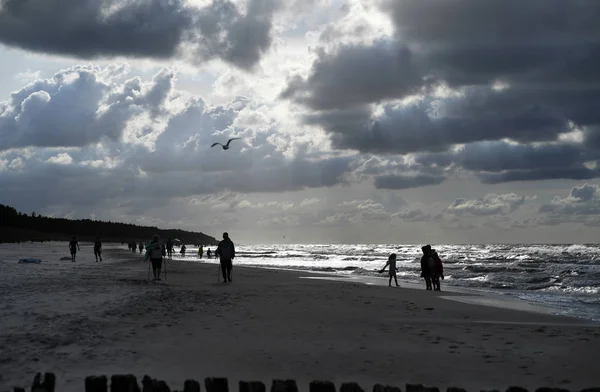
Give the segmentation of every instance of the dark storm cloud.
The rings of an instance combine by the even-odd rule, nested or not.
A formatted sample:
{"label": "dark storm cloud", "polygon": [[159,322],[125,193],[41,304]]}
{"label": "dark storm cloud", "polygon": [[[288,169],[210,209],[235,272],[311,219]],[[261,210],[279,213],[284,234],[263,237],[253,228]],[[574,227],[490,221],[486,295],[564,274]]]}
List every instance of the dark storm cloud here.
{"label": "dark storm cloud", "polygon": [[[389,0],[383,8],[393,19],[395,35],[370,46],[349,44],[321,50],[308,76],[292,79],[282,96],[308,107],[305,123],[320,126],[329,133],[333,147],[369,153],[402,154],[411,153],[426,154],[429,160],[448,166],[456,164],[480,174],[485,182],[497,182],[557,178],[590,178],[598,175],[596,170],[587,169],[582,163],[597,160],[596,150],[600,150],[600,68],[596,66],[600,61],[600,3],[584,0],[483,1],[471,0],[440,1],[436,0],[413,1]],[[576,130],[583,130],[585,144],[559,139],[559,135]],[[500,142],[504,139],[520,142],[518,146],[484,145],[479,142]],[[464,144],[464,153],[451,153],[450,147]],[[416,94],[421,96],[399,104],[399,100]],[[539,146],[536,142],[553,142],[553,146]],[[371,104],[380,104],[376,111]]]}
{"label": "dark storm cloud", "polygon": [[359,109],[342,109],[331,111],[320,111],[306,116],[307,123],[322,125],[331,135],[331,140],[337,148],[357,150],[363,152],[396,153],[407,153],[423,151],[446,151],[451,145],[506,138],[524,142],[555,140],[558,134],[568,132],[568,119],[550,108],[532,104],[517,97],[508,90],[496,92],[487,87],[468,89],[465,96],[450,97],[445,99],[425,98],[408,104],[385,104],[381,114],[374,117],[366,106]]}
{"label": "dark storm cloud", "polygon": [[421,86],[421,78],[411,61],[411,54],[408,49],[391,42],[379,41],[372,46],[356,45],[351,45],[341,48],[335,56],[330,57],[323,53],[319,59],[313,64],[311,75],[305,80],[298,78],[293,79],[281,96],[285,98],[292,98],[316,110],[345,108],[402,96],[415,91]]}
{"label": "dark storm cloud", "polygon": [[276,4],[270,0],[250,0],[246,13],[242,14],[233,2],[225,0],[214,0],[212,4],[202,9],[189,6],[184,0],[134,0],[125,2],[114,0],[2,0],[0,8],[0,42],[32,51],[70,55],[85,58],[92,58],[104,56],[125,56],[155,58],[170,58],[188,51],[192,54],[192,61],[200,62],[218,57],[244,69],[252,68],[271,44],[271,17]]}
{"label": "dark storm cloud", "polygon": [[569,144],[535,145],[512,144],[501,142],[480,142],[466,145],[463,150],[456,154],[455,159],[463,168],[477,172],[482,171],[494,172],[515,170],[540,169],[558,169],[578,164],[582,161],[596,159],[600,157],[599,153],[593,154],[578,144]]}
{"label": "dark storm cloud", "polygon": [[495,173],[483,173],[477,175],[484,184],[496,184],[500,183],[522,181],[543,180],[570,179],[579,180],[596,178],[600,176],[600,171],[597,169],[590,169],[583,165],[575,165],[575,166],[544,169],[526,170],[518,170]]}
{"label": "dark storm cloud", "polygon": [[418,48],[430,73],[452,84],[463,85],[486,83],[499,79],[510,82],[525,81],[578,81],[589,82],[591,78],[598,81],[600,74],[591,64],[600,57],[600,25],[596,22],[600,11],[600,3],[586,0],[532,0],[525,2],[518,0],[493,1],[459,0],[448,1],[438,0],[411,1],[403,0],[389,0],[385,7],[392,15],[398,39],[410,47]]}
{"label": "dark storm cloud", "polygon": [[375,177],[375,187],[378,189],[403,189],[414,188],[432,185],[437,185],[441,183],[445,180],[445,176],[425,175],[385,175],[381,176]]}

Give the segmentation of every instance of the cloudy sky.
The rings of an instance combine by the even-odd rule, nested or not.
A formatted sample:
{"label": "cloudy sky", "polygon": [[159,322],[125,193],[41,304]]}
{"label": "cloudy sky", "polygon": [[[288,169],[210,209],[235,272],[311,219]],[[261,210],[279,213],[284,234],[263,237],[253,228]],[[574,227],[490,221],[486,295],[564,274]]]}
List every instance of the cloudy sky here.
{"label": "cloudy sky", "polygon": [[[237,242],[420,243],[598,242],[600,231],[600,1],[585,0],[71,0],[0,0],[0,203],[51,216],[111,220],[201,231],[216,236],[226,229]],[[209,145],[239,136],[227,152]]]}

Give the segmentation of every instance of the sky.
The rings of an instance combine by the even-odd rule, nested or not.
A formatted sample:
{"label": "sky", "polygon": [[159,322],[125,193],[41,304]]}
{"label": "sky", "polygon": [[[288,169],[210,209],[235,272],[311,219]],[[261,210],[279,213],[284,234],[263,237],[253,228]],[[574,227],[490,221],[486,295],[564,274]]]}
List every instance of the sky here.
{"label": "sky", "polygon": [[[47,216],[107,220],[205,232],[216,237],[226,230],[237,243],[597,243],[600,233],[600,2],[587,0],[370,0],[0,0],[0,203]],[[227,151],[210,145],[236,137]]]}

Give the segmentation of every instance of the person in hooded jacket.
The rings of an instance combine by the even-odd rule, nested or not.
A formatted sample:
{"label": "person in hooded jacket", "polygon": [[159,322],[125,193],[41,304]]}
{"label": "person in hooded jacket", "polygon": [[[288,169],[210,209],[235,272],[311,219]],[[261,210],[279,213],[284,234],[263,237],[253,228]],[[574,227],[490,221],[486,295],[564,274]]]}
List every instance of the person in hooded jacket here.
{"label": "person in hooded jacket", "polygon": [[223,235],[223,239],[218,245],[217,249],[215,253],[219,255],[222,275],[223,275],[224,283],[232,281],[231,277],[232,265],[232,261],[235,257],[235,248],[234,244],[229,237],[228,233],[226,231]]}
{"label": "person in hooded jacket", "polygon": [[153,276],[154,277],[153,281],[160,281],[161,269],[162,269],[163,257],[166,256],[166,250],[164,245],[159,239],[159,235],[154,235],[152,240],[146,245],[146,249],[145,260],[150,260],[148,261],[152,264]]}
{"label": "person in hooded jacket", "polygon": [[443,264],[441,259],[435,249],[431,249],[430,254],[434,261],[434,267],[432,273],[431,279],[434,291],[441,291],[440,279],[444,281],[443,268]]}
{"label": "person in hooded jacket", "polygon": [[431,255],[431,245],[426,245],[421,248],[424,255],[421,258],[421,275],[424,279],[426,284],[426,290],[432,290],[432,273],[434,270],[435,265],[435,261]]}

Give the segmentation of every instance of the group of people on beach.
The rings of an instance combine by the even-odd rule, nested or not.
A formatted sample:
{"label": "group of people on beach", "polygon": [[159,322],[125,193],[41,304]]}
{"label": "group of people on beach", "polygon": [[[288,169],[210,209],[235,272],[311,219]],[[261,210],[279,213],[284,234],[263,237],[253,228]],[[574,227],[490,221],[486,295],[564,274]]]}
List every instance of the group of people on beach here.
{"label": "group of people on beach", "polygon": [[139,248],[139,251],[140,255],[143,251],[144,249],[144,245],[140,240],[139,244],[134,241],[128,243],[128,249],[132,251],[132,253],[136,253],[136,252]]}
{"label": "group of people on beach", "polygon": [[[421,248],[423,254],[420,261],[421,267],[421,277],[425,278],[426,290],[441,291],[441,287],[440,280],[444,280],[443,267],[442,261],[435,249],[432,249],[431,245],[426,245]],[[398,270],[396,265],[397,257],[396,253],[391,253],[386,264],[379,272],[382,274],[389,265],[389,281],[388,285],[392,287],[392,279],[394,279],[396,286],[399,286],[396,274]]]}
{"label": "group of people on beach", "polygon": [[[71,258],[71,262],[76,262],[76,257],[77,251],[80,251],[80,247],[77,239],[74,235],[68,245],[70,252]],[[94,243],[93,249],[96,260],[95,262],[102,261],[102,243],[99,236],[97,237]]]}
{"label": "group of people on beach", "polygon": [[[170,238],[164,245],[160,240],[159,235],[154,235],[152,239],[146,246],[146,252],[144,260],[151,263],[153,274],[153,281],[160,281],[163,262],[164,257],[171,257],[173,252],[173,243]],[[223,240],[219,242],[214,255],[220,259],[220,267],[224,283],[232,282],[232,262],[235,257],[235,247],[226,231],[223,235]],[[183,255],[185,254],[185,245],[182,245]],[[210,248],[207,253],[210,259]],[[198,255],[202,256],[200,249]]]}
{"label": "group of people on beach", "polygon": [[[421,275],[424,279],[427,290],[441,291],[441,285],[440,280],[444,280],[443,267],[443,263],[437,252],[430,245],[426,245],[421,248],[423,254],[420,261],[421,269]],[[160,240],[158,235],[154,235],[151,241],[144,246],[140,241],[139,246],[140,254],[145,247],[146,251],[144,260],[151,263],[154,279],[156,282],[161,280],[161,272],[164,257],[172,257],[174,245],[170,238],[164,245]],[[232,261],[235,257],[235,247],[227,232],[225,232],[214,253],[215,257],[220,259],[220,267],[224,283],[231,282]],[[393,253],[389,255],[386,265],[378,272],[383,273],[389,266],[389,280],[388,285],[392,287],[392,278],[397,286],[399,286],[397,279],[397,255]],[[72,263],[76,261],[76,254],[80,247],[75,236],[69,243]],[[102,244],[98,236],[94,244],[94,254],[96,258],[96,262],[102,261]],[[137,247],[135,242],[132,242],[127,245],[135,252]],[[202,258],[204,248],[200,246],[198,252],[199,257]],[[180,253],[185,256],[185,245],[182,245]],[[209,248],[207,253],[208,259],[212,256]]]}

